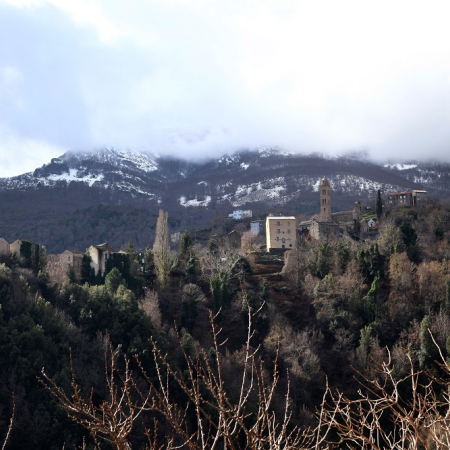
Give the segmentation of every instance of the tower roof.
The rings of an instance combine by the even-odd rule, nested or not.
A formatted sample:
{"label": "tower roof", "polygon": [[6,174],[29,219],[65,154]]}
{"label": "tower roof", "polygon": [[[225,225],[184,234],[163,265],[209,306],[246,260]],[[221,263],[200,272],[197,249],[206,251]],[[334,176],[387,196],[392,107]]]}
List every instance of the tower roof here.
{"label": "tower roof", "polygon": [[320,185],[323,186],[330,186],[330,185],[327,179],[326,178],[325,176],[321,181]]}

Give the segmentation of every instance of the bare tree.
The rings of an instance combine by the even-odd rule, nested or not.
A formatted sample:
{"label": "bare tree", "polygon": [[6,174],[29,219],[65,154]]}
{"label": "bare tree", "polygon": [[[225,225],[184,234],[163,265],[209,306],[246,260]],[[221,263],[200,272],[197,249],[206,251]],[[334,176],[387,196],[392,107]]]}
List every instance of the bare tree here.
{"label": "bare tree", "polygon": [[163,289],[168,287],[171,262],[170,253],[170,245],[168,223],[168,213],[160,209],[156,227],[156,233],[154,245],[153,247],[155,267],[159,284]]}
{"label": "bare tree", "polygon": [[162,331],[163,327],[162,316],[160,308],[159,300],[157,292],[153,290],[146,289],[144,297],[138,301],[139,306],[152,321],[153,324],[158,331]]}
{"label": "bare tree", "polygon": [[410,354],[403,349],[409,362],[409,371],[407,364],[404,372],[400,374],[391,361],[391,356],[388,351],[388,361],[376,364],[376,375],[371,378],[357,371],[358,380],[361,386],[357,398],[350,398],[339,392],[333,390],[327,385],[319,413],[319,426],[315,429],[316,437],[315,448],[342,448],[379,450],[384,449],[412,450],[422,449],[429,450],[448,449],[450,445],[450,366],[441,353],[441,368],[444,374],[443,378],[436,378],[433,374],[416,370]]}
{"label": "bare tree", "polygon": [[[187,370],[179,372],[172,367],[167,357],[153,340],[153,355],[156,373],[156,382],[145,372],[136,358],[147,387],[136,381],[129,367],[129,362],[125,357],[125,371],[119,371],[117,360],[119,353],[109,345],[106,361],[106,381],[108,397],[96,406],[92,394],[88,400],[83,399],[80,388],[72,374],[72,394],[65,392],[43,369],[41,381],[57,404],[67,413],[70,418],[87,429],[93,437],[99,449],[102,441],[108,442],[117,450],[132,449],[130,434],[137,419],[141,417],[144,424],[147,441],[147,449],[163,448],[167,449],[182,448],[197,450],[224,448],[235,449],[291,449],[310,448],[311,436],[306,436],[298,427],[291,424],[290,400],[288,391],[283,415],[279,418],[271,407],[279,377],[277,359],[271,376],[267,374],[258,355],[259,349],[252,349],[250,342],[253,336],[252,320],[257,312],[248,305],[248,333],[245,346],[239,353],[241,364],[241,373],[235,377],[240,380],[237,398],[229,394],[224,381],[221,330],[217,328],[214,314],[210,314],[214,353],[213,357],[202,348],[198,348],[193,356],[180,343],[184,356]],[[175,383],[184,393],[187,399],[182,403],[176,400],[171,388]],[[256,398],[256,410],[252,405]],[[162,427],[166,432],[161,436]]]}

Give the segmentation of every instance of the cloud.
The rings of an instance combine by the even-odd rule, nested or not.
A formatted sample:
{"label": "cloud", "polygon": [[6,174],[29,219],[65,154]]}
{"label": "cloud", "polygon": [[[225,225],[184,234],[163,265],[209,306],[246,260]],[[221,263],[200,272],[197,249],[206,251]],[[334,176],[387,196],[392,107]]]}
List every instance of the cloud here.
{"label": "cloud", "polygon": [[[277,145],[299,152],[319,151],[333,153],[366,149],[371,157],[382,160],[390,157],[404,159],[430,157],[449,160],[450,122],[450,32],[446,23],[446,2],[427,2],[427,7],[411,2],[310,1],[292,0],[271,1],[136,0],[132,2],[91,0],[0,0],[0,125],[16,144],[9,146],[16,152],[32,152],[45,163],[49,149],[82,150],[103,146],[135,148],[188,157],[212,156],[246,147]],[[5,145],[0,147],[1,175],[24,172],[16,162],[18,154],[5,153]],[[29,150],[37,141],[42,147]]]}

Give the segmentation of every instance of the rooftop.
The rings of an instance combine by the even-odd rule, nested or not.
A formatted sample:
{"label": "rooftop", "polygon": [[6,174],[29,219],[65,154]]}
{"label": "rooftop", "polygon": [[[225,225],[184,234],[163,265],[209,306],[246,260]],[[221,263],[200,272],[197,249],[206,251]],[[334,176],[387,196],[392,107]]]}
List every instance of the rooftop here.
{"label": "rooftop", "polygon": [[286,219],[295,220],[295,217],[293,216],[268,216],[267,219],[269,220],[273,220]]}

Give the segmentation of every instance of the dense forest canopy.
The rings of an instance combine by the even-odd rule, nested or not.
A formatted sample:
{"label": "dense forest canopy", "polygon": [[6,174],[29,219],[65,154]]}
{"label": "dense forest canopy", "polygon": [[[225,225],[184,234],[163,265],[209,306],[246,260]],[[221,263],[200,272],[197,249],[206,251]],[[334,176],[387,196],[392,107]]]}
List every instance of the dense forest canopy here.
{"label": "dense forest canopy", "polygon": [[[190,374],[197,373],[203,377],[197,388],[209,418],[215,421],[219,398],[208,388],[207,377],[219,372],[227,398],[239,404],[242,371],[251,370],[250,360],[269,383],[276,381],[268,408],[283,422],[287,391],[290,416],[285,429],[316,429],[325,392],[331,403],[337,389],[350,402],[356,399],[361,380],[399,380],[422,370],[418,380],[448,378],[446,359],[450,357],[450,203],[433,201],[416,208],[397,209],[380,213],[378,237],[372,240],[299,241],[296,249],[279,256],[263,253],[251,239],[243,239],[241,251],[228,251],[212,239],[207,246],[196,244],[186,231],[178,249],[167,250],[167,214],[159,214],[155,247],[147,249],[141,262],[131,241],[120,265],[109,264],[105,273],[77,281],[70,271],[51,284],[44,251],[35,267],[25,267],[22,260],[5,256],[0,263],[0,384],[0,434],[5,437],[15,403],[14,421],[7,448],[61,449],[82,446],[93,449],[96,441],[104,448],[120,448],[100,433],[96,436],[88,424],[72,420],[58,405],[62,391],[70,397],[74,385],[79,388],[77,395],[96,408],[111,400],[105,373],[105,357],[116,388],[123,389],[127,368],[134,373],[130,378],[143,392],[150,386],[159,386],[158,377],[167,376],[171,402],[175,405],[189,404],[191,388],[197,387]],[[143,409],[124,437],[127,446],[138,448],[149,446],[148,431],[157,419],[153,444],[162,447],[175,432],[173,424],[163,413]],[[248,394],[245,420],[235,438],[236,448],[250,446],[243,427],[255,425],[260,398],[257,391]],[[409,399],[423,391],[412,391],[409,384],[397,387],[406,408]],[[327,435],[330,442],[344,436],[344,418]],[[448,386],[432,382],[433,393],[442,400]],[[196,414],[190,410],[184,426],[191,431],[196,429]],[[382,419],[385,430],[396,430],[388,411]],[[298,440],[289,448],[304,448]],[[325,440],[317,448],[328,448]],[[420,427],[431,422],[428,416]],[[367,428],[360,433],[370,437]],[[391,366],[382,366],[390,358]],[[117,365],[111,373],[111,361]],[[442,423],[441,436],[447,429]],[[250,317],[252,334],[248,334]]]}

